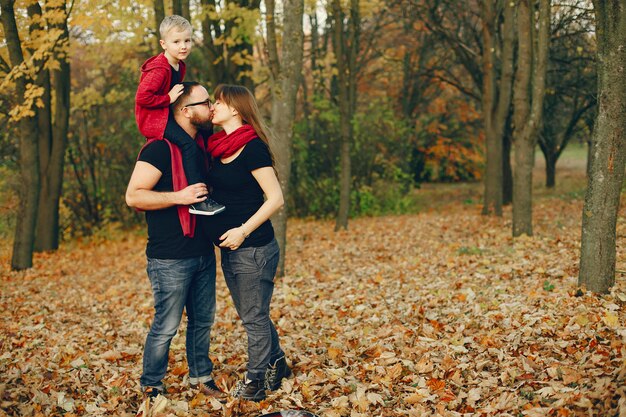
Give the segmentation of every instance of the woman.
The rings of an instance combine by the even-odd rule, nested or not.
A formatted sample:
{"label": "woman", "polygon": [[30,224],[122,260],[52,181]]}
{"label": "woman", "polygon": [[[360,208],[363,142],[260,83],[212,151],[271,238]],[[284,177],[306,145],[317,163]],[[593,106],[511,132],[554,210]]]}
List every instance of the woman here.
{"label": "woman", "polygon": [[269,131],[263,122],[253,95],[246,87],[233,85],[219,85],[214,94],[216,102],[212,105],[213,115],[212,122],[224,130],[209,137],[208,149],[214,161],[207,180],[213,190],[212,197],[226,206],[226,210],[217,216],[204,218],[207,231],[221,251],[222,269],[235,306],[247,333],[248,343],[248,357],[247,374],[235,387],[233,396],[258,402],[266,397],[265,389],[276,390],[280,387],[282,379],[291,375],[291,371],[286,362],[275,327],[270,318],[270,304],[279,257],[279,249],[269,217],[283,206],[283,196],[275,170],[273,158],[269,145]]}

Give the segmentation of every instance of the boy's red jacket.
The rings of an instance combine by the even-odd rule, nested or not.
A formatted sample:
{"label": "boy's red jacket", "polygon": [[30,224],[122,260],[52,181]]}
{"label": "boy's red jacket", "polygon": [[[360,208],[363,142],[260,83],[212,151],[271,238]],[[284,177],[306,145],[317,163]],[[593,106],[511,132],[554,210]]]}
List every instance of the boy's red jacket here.
{"label": "boy's red jacket", "polygon": [[[141,76],[135,99],[135,117],[140,133],[148,139],[162,139],[164,134],[168,118],[170,99],[168,94],[170,88],[172,69],[164,53],[160,54],[150,58],[141,66]],[[182,82],[186,71],[186,67],[184,61],[179,62],[180,81]]]}

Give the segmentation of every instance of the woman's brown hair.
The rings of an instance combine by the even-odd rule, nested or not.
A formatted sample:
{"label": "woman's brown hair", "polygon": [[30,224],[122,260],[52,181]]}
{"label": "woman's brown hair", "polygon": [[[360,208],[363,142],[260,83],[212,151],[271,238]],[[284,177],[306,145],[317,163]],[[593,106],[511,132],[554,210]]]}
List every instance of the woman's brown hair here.
{"label": "woman's brown hair", "polygon": [[252,126],[259,137],[268,147],[272,160],[273,167],[275,167],[275,161],[273,153],[269,142],[273,142],[273,135],[271,131],[265,123],[261,115],[255,99],[252,93],[245,86],[237,85],[219,84],[214,91],[214,99],[219,100],[236,110],[239,114],[244,124],[248,124]]}

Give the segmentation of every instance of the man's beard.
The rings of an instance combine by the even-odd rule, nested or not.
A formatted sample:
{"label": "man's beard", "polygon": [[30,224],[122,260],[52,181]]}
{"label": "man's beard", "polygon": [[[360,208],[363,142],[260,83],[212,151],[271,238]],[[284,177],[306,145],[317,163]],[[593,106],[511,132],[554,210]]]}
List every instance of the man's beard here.
{"label": "man's beard", "polygon": [[213,126],[209,117],[205,120],[202,119],[196,115],[193,115],[190,119],[190,123],[200,131],[206,132],[207,131],[212,131]]}

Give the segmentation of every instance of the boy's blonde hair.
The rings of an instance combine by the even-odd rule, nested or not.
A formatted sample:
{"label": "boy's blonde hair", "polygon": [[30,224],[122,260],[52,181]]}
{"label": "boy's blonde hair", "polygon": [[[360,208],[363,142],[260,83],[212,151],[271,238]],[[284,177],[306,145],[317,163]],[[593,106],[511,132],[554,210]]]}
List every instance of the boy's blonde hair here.
{"label": "boy's blonde hair", "polygon": [[161,38],[164,39],[170,30],[176,28],[179,32],[186,30],[192,31],[192,27],[188,20],[181,16],[177,15],[172,15],[164,18],[160,25],[159,30]]}

